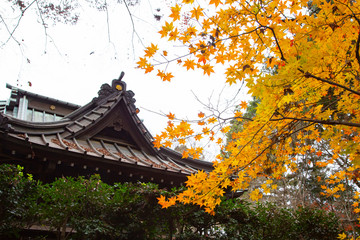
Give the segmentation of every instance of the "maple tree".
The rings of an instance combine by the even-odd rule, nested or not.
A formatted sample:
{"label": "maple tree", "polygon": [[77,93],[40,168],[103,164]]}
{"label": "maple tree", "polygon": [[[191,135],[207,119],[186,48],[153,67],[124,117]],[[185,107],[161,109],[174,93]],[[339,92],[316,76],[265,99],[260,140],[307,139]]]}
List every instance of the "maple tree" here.
{"label": "maple tree", "polygon": [[[171,119],[167,128],[155,138],[155,146],[170,146],[175,140],[184,145],[189,135],[201,135],[220,144],[227,155],[219,154],[214,164],[214,169],[211,173],[200,172],[189,177],[187,183],[187,190],[170,201],[161,199],[161,203],[166,207],[176,202],[193,203],[203,206],[209,213],[213,213],[225,191],[229,187],[234,191],[247,188],[252,180],[261,177],[267,180],[261,186],[250,193],[250,199],[257,200],[277,187],[273,182],[289,172],[296,172],[300,161],[308,153],[314,153],[324,158],[315,162],[309,161],[307,164],[330,168],[322,186],[324,195],[336,198],[347,189],[343,182],[352,187],[354,212],[360,212],[358,206],[359,192],[360,144],[359,128],[360,124],[360,89],[359,82],[360,52],[360,7],[358,1],[342,0],[325,1],[283,0],[268,1],[216,0],[197,2],[190,0],[177,1],[171,9],[170,22],[166,22],[160,31],[161,37],[169,41],[176,41],[187,47],[188,52],[181,56],[170,56],[171,51],[167,50],[167,57],[158,50],[158,46],[154,44],[147,48],[147,54],[138,63],[138,67],[150,73],[155,67],[161,80],[170,81],[173,75],[166,71],[167,65],[173,62],[187,69],[198,69],[208,76],[214,73],[214,66],[221,64],[226,68],[224,79],[226,84],[233,86],[244,82],[248,89],[248,93],[260,100],[256,116],[250,119],[244,118],[241,110],[235,111],[233,119],[243,122],[241,131],[232,133],[232,141],[226,146],[214,134],[214,126],[219,126],[224,134],[229,130],[229,120],[214,116],[199,115],[198,124],[202,127],[202,131],[196,132],[188,122],[182,121],[176,124]],[[203,149],[195,148],[184,152],[185,156],[197,157]],[[246,109],[246,102],[241,102],[241,109]],[[157,60],[160,55],[166,62]],[[325,141],[327,148],[323,148]]]}

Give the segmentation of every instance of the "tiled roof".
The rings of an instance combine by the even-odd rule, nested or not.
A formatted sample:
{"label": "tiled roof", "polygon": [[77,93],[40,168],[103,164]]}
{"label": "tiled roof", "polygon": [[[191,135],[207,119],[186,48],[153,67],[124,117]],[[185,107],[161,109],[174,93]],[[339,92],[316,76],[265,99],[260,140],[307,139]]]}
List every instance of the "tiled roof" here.
{"label": "tiled roof", "polygon": [[0,112],[0,125],[1,155],[8,161],[14,160],[22,162],[22,159],[26,158],[26,163],[31,165],[31,162],[39,162],[43,165],[48,162],[46,171],[54,171],[61,166],[74,167],[85,169],[91,168],[96,171],[104,170],[121,175],[125,174],[149,181],[156,181],[156,177],[160,183],[166,181],[176,184],[184,181],[186,177],[200,169],[207,171],[212,170],[212,163],[191,159],[183,159],[180,154],[172,150],[164,148],[156,149],[152,144],[153,138],[137,115],[138,111],[135,105],[134,92],[126,90],[126,83],[119,79],[113,80],[112,85],[104,84],[99,92],[99,96],[86,105],[78,108],[60,121],[38,123],[20,120]]}

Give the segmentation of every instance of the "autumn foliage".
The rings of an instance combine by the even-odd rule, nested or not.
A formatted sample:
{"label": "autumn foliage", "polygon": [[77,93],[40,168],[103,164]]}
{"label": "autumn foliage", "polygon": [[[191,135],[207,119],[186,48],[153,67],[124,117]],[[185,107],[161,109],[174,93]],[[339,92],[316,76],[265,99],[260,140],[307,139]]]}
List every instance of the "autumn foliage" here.
{"label": "autumn foliage", "polygon": [[[174,141],[184,145],[190,135],[198,139],[207,138],[221,145],[222,151],[214,162],[214,170],[209,173],[201,171],[188,178],[186,191],[171,199],[160,198],[161,205],[167,207],[177,202],[199,204],[208,212],[213,214],[226,190],[230,187],[233,191],[247,189],[253,180],[259,178],[264,179],[263,185],[250,193],[250,199],[257,200],[277,188],[275,181],[292,172],[297,172],[299,162],[304,162],[308,153],[312,153],[319,157],[317,162],[309,161],[308,164],[329,169],[324,180],[322,196],[337,198],[345,191],[352,189],[350,193],[354,200],[354,212],[360,212],[358,201],[360,194],[357,190],[360,186],[360,84],[360,52],[360,2],[350,0],[314,1],[302,0],[269,0],[255,1],[213,0],[202,2],[190,0],[177,1],[171,9],[171,21],[165,22],[160,32],[162,38],[182,44],[187,47],[188,52],[182,56],[170,56],[171,51],[152,44],[145,50],[145,54],[138,63],[138,67],[148,72],[157,71],[157,75],[164,81],[171,81],[173,74],[164,70],[171,63],[179,65],[188,70],[200,69],[206,75],[214,74],[214,65],[222,65],[225,69],[224,83],[235,87],[244,81],[248,89],[248,93],[260,100],[255,117],[251,119],[242,117],[247,103],[243,101],[231,120],[242,122],[242,131],[232,132],[232,140],[226,144],[213,133],[215,126],[221,127],[223,134],[230,130],[229,121],[200,113],[197,124],[203,131],[198,131],[186,121],[174,122],[174,115],[169,115],[169,124],[161,135],[156,136],[155,147],[170,146]],[[190,149],[184,152],[185,157],[198,157],[202,148]],[[162,65],[160,59],[167,59]]]}

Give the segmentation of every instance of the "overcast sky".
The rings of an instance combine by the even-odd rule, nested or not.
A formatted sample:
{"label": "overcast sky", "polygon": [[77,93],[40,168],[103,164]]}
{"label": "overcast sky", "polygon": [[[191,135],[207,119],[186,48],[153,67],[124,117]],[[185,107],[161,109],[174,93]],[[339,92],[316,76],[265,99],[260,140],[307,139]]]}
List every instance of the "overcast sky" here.
{"label": "overcast sky", "polygon": [[[217,74],[210,77],[204,76],[201,71],[194,71],[186,72],[185,69],[170,65],[167,70],[174,70],[175,79],[170,83],[164,83],[153,74],[144,74],[143,70],[135,68],[135,63],[142,54],[144,48],[137,36],[132,34],[132,25],[130,16],[124,4],[115,4],[116,1],[109,1],[108,19],[105,11],[100,12],[88,6],[84,0],[79,0],[80,7],[76,10],[81,14],[77,25],[67,25],[59,23],[55,25],[49,24],[46,35],[35,6],[27,10],[14,34],[15,39],[20,42],[21,47],[12,39],[6,42],[10,35],[1,21],[0,25],[0,101],[9,98],[9,92],[5,88],[6,82],[32,92],[77,104],[84,105],[97,95],[98,90],[103,83],[109,83],[120,75],[121,71],[125,72],[124,80],[127,84],[127,89],[135,92],[136,105],[141,111],[139,116],[153,135],[158,134],[165,126],[167,119],[152,112],[163,113],[174,112],[178,118],[196,118],[198,111],[204,111],[201,104],[195,99],[194,94],[206,104],[211,100],[212,104],[217,104],[220,96],[220,105],[226,105],[227,100],[232,99],[240,86],[224,87],[223,71],[221,65],[217,69]],[[144,0],[139,4],[130,8],[135,25],[135,29],[141,40],[147,47],[152,41],[162,46],[174,47],[180,53],[183,49],[180,44],[160,42],[159,31],[169,12],[169,1],[155,0]],[[13,10],[7,0],[0,2],[0,14],[11,31],[17,23],[19,13]],[[160,22],[155,20],[154,13],[163,16]],[[238,99],[246,99],[243,93]],[[31,82],[31,88],[27,82]]]}

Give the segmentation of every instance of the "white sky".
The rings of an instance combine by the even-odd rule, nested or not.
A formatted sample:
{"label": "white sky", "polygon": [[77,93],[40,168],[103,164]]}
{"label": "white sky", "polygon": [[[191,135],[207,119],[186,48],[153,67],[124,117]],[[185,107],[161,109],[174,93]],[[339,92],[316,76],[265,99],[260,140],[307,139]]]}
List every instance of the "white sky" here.
{"label": "white sky", "polygon": [[[210,77],[204,76],[201,71],[194,71],[186,72],[184,68],[176,68],[175,64],[168,66],[167,70],[173,70],[175,77],[171,83],[163,82],[153,74],[144,74],[143,70],[135,69],[135,63],[143,53],[143,47],[136,36],[132,39],[132,27],[129,15],[124,4],[116,4],[111,1],[109,11],[110,43],[108,37],[106,12],[100,12],[87,6],[84,0],[78,0],[81,6],[78,10],[80,14],[80,19],[76,25],[50,24],[47,29],[48,37],[46,37],[35,7],[28,9],[15,32],[14,37],[21,43],[21,47],[12,39],[4,45],[9,36],[4,24],[0,21],[0,101],[9,98],[9,91],[5,88],[6,82],[15,86],[20,82],[20,88],[36,93],[81,105],[87,104],[97,93],[103,83],[111,83],[111,80],[119,76],[121,71],[125,72],[124,80],[127,84],[127,89],[135,92],[136,105],[141,111],[139,116],[153,135],[158,134],[166,125],[167,119],[144,109],[149,109],[154,112],[175,113],[176,117],[194,119],[199,111],[205,112],[200,103],[194,97],[193,92],[203,101],[207,104],[212,94],[212,104],[217,104],[218,97],[224,86],[224,78],[220,65],[217,70],[217,74]],[[144,0],[138,5],[129,9],[134,15],[135,27],[143,42],[147,47],[151,42],[159,43],[160,47],[165,46],[175,47],[181,51],[180,44],[171,44],[160,41],[159,31],[169,12],[169,3],[161,0]],[[13,11],[10,4],[6,1],[0,1],[0,14],[12,32],[17,21],[18,13]],[[233,97],[240,85],[225,88],[220,98],[222,104]],[[161,9],[158,14],[165,15],[160,22],[156,21],[153,16],[157,8]],[[239,95],[239,101],[249,99],[244,95]],[[32,82],[32,87],[27,86],[28,81]]]}

